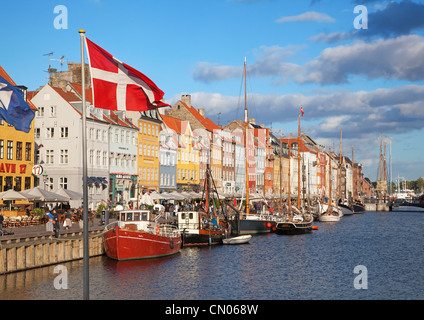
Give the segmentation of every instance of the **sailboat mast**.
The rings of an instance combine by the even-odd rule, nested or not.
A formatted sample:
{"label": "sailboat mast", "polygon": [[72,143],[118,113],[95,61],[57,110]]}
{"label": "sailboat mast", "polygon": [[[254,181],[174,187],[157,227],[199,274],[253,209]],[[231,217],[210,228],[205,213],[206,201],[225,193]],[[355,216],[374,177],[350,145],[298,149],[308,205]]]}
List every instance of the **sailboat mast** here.
{"label": "sailboat mast", "polygon": [[299,112],[298,121],[298,142],[297,140],[298,144],[298,200],[297,204],[299,211],[301,206],[300,200],[301,186],[300,179],[301,175],[300,164],[300,114]]}
{"label": "sailboat mast", "polygon": [[247,87],[246,83],[247,83],[246,59],[245,57],[244,66],[245,86],[245,154],[246,178],[246,214],[249,214],[249,168],[248,163],[249,165],[248,156],[249,152],[248,151],[248,120],[247,99]]}
{"label": "sailboat mast", "polygon": [[356,181],[355,177],[354,160],[354,154],[353,145],[352,147],[352,177],[353,183],[352,181],[353,187],[353,191],[352,189],[353,196],[353,200],[355,200],[356,199],[355,194],[355,185]]}
{"label": "sailboat mast", "polygon": [[339,161],[339,168],[338,191],[338,197],[341,198],[342,196],[341,187],[341,183],[342,165],[342,131],[341,129],[340,138],[340,144]]}
{"label": "sailboat mast", "polygon": [[329,207],[332,206],[332,169],[331,152],[331,146],[329,149]]}

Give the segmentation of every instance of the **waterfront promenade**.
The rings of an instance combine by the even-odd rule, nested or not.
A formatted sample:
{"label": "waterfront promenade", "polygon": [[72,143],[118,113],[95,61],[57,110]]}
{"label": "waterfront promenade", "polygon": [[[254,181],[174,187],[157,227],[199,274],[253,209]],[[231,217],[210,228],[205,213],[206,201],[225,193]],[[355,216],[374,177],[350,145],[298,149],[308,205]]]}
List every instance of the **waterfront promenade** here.
{"label": "waterfront promenade", "polygon": [[[3,229],[13,233],[14,234],[0,236],[0,274],[3,274],[56,264],[69,261],[79,260],[83,258],[83,230],[78,223],[74,223],[70,229],[66,230],[62,227],[59,233],[59,237],[55,238],[52,232],[47,232],[45,224],[31,226],[10,228]],[[91,222],[89,222],[89,257],[104,255],[103,238],[103,233],[104,227],[100,223],[100,219],[96,218]]]}

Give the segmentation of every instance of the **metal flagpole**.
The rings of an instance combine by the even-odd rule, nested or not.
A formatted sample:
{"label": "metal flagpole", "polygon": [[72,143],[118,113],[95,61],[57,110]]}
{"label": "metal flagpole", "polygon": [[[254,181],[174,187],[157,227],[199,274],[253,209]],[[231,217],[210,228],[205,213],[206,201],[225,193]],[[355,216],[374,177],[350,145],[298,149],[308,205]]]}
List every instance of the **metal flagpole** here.
{"label": "metal flagpole", "polygon": [[83,299],[88,301],[89,297],[89,254],[88,231],[88,200],[87,177],[87,147],[86,124],[86,110],[85,79],[85,71],[84,46],[85,30],[79,30],[81,41],[81,59],[82,93],[82,144],[83,174]]}

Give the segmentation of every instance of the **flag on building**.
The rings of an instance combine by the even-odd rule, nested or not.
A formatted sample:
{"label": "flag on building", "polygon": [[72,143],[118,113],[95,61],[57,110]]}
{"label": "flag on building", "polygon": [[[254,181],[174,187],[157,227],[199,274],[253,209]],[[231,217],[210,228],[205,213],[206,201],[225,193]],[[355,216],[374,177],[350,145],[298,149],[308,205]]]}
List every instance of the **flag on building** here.
{"label": "flag on building", "polygon": [[93,103],[94,107],[112,110],[135,111],[144,111],[160,107],[169,106],[162,101],[164,94],[149,78],[137,70],[120,61],[90,40],[86,38],[86,43],[92,83],[93,97]]}
{"label": "flag on building", "polygon": [[35,115],[34,111],[30,107],[24,99],[22,92],[0,75],[0,119],[2,119],[11,125],[15,127],[15,129],[27,133],[30,131],[31,123]]}
{"label": "flag on building", "polygon": [[300,110],[302,117],[304,114],[303,107],[301,106]]}

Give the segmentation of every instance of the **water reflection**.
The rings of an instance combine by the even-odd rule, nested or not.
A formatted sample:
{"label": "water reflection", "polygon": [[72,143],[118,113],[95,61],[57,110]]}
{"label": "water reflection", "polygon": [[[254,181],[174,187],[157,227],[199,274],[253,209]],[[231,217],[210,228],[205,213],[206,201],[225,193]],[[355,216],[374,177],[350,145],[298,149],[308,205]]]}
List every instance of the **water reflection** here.
{"label": "water reflection", "polygon": [[[424,299],[424,270],[421,264],[424,253],[422,249],[424,220],[422,213],[390,213],[368,212],[364,214],[345,217],[338,223],[317,223],[319,230],[304,235],[288,236],[273,234],[253,236],[249,244],[236,246],[189,247],[182,249],[179,254],[164,258],[118,262],[103,256],[90,259],[90,299],[196,300],[211,299],[217,300],[294,299]],[[82,260],[64,264],[68,269],[68,290],[54,290],[54,266],[0,276],[0,299],[82,299]],[[353,286],[354,275],[353,270],[357,265],[367,266],[369,275],[369,290],[356,290]]]}

